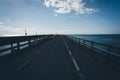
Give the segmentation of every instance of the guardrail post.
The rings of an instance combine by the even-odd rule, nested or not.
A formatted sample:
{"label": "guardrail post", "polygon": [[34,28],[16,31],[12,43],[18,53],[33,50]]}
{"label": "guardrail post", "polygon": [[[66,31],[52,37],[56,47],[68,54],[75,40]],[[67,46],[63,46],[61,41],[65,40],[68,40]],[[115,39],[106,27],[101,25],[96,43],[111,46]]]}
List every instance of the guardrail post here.
{"label": "guardrail post", "polygon": [[77,42],[79,45],[79,38],[77,38]]}
{"label": "guardrail post", "polygon": [[41,41],[40,36],[38,42],[39,43]]}
{"label": "guardrail post", "polygon": [[75,42],[77,43],[77,38],[75,38]]}
{"label": "guardrail post", "polygon": [[42,40],[44,40],[44,34],[42,37]]}
{"label": "guardrail post", "polygon": [[76,43],[78,43],[78,38],[76,38]]}
{"label": "guardrail post", "polygon": [[35,38],[35,44],[37,44],[37,38]]}
{"label": "guardrail post", "polygon": [[[111,51],[111,47],[109,46],[107,46],[107,51]],[[111,58],[111,55],[109,54],[106,55],[108,56],[106,57]]]}
{"label": "guardrail post", "polygon": [[91,42],[91,50],[93,50],[94,42]]}
{"label": "guardrail post", "polygon": [[38,43],[38,38],[37,36],[36,43],[37,45]]}
{"label": "guardrail post", "polygon": [[80,39],[79,40],[79,44],[81,44]]}
{"label": "guardrail post", "polygon": [[31,45],[31,40],[29,38],[28,42],[30,48]]}
{"label": "guardrail post", "polygon": [[11,43],[11,52],[12,54],[14,50],[13,43]]}
{"label": "guardrail post", "polygon": [[79,39],[80,45],[81,43],[81,39]]}
{"label": "guardrail post", "polygon": [[20,44],[21,43],[17,42],[17,50],[20,50]]}
{"label": "guardrail post", "polygon": [[83,40],[83,44],[85,47],[85,40]]}

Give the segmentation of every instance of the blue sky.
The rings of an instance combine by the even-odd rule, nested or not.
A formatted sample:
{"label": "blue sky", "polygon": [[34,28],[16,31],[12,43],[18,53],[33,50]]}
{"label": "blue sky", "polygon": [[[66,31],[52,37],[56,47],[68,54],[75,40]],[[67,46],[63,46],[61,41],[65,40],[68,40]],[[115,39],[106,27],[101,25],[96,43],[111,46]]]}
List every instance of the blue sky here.
{"label": "blue sky", "polygon": [[120,0],[0,0],[0,36],[7,35],[24,35],[24,32],[26,28],[27,32],[29,35],[34,34],[38,33],[36,34],[57,34],[55,33],[64,34],[120,34]]}

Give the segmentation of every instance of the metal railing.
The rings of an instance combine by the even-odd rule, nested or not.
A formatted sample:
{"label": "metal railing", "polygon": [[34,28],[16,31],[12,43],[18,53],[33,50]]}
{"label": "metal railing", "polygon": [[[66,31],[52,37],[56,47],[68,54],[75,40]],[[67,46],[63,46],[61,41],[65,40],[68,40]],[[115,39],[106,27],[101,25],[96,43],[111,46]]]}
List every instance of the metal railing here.
{"label": "metal railing", "polygon": [[71,36],[67,36],[68,38],[74,41],[78,44],[84,47],[89,48],[89,49],[98,53],[103,56],[107,56],[107,57],[111,58],[116,61],[116,60],[120,62],[120,48],[118,47],[113,46],[105,44],[92,41],[79,38]]}
{"label": "metal railing", "polygon": [[17,51],[21,50],[25,48],[33,46],[41,42],[42,41],[46,40],[53,37],[53,35],[34,35],[32,36],[24,36],[10,37],[0,37],[0,56],[3,56],[8,54],[13,53]]}

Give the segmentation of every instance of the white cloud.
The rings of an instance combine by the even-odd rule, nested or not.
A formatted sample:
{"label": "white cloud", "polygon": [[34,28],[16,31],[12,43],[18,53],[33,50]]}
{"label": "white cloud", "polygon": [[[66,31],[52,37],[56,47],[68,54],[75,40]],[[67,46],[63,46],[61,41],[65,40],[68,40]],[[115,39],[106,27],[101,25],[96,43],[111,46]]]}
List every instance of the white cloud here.
{"label": "white cloud", "polygon": [[0,21],[0,25],[4,25],[5,23]]}
{"label": "white cloud", "polygon": [[8,20],[5,22],[9,23],[12,21]]}
{"label": "white cloud", "polygon": [[85,7],[85,2],[82,1],[84,0],[44,0],[44,5],[49,8],[53,8],[54,12],[63,14],[72,13],[70,12],[74,11],[76,15],[79,14],[83,14],[96,12],[96,10],[92,8]]}
{"label": "white cloud", "polygon": [[59,16],[56,14],[54,14],[54,16]]}

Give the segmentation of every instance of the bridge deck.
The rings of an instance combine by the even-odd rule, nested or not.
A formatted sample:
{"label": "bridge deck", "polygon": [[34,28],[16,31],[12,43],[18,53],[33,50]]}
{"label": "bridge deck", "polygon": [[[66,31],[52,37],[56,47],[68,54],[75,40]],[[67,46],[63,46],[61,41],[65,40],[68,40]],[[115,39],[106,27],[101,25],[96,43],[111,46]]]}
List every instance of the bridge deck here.
{"label": "bridge deck", "polygon": [[[110,66],[108,64],[102,63],[102,59],[100,62],[100,58],[98,61],[94,56],[92,56],[86,51],[77,46],[76,45],[76,44],[69,40],[61,36],[57,36],[57,37],[35,48],[28,50],[27,50],[16,56],[0,66],[0,79],[3,80],[120,80],[120,73],[118,72]],[[69,56],[72,54],[73,57]],[[79,70],[79,72],[76,71]]]}

